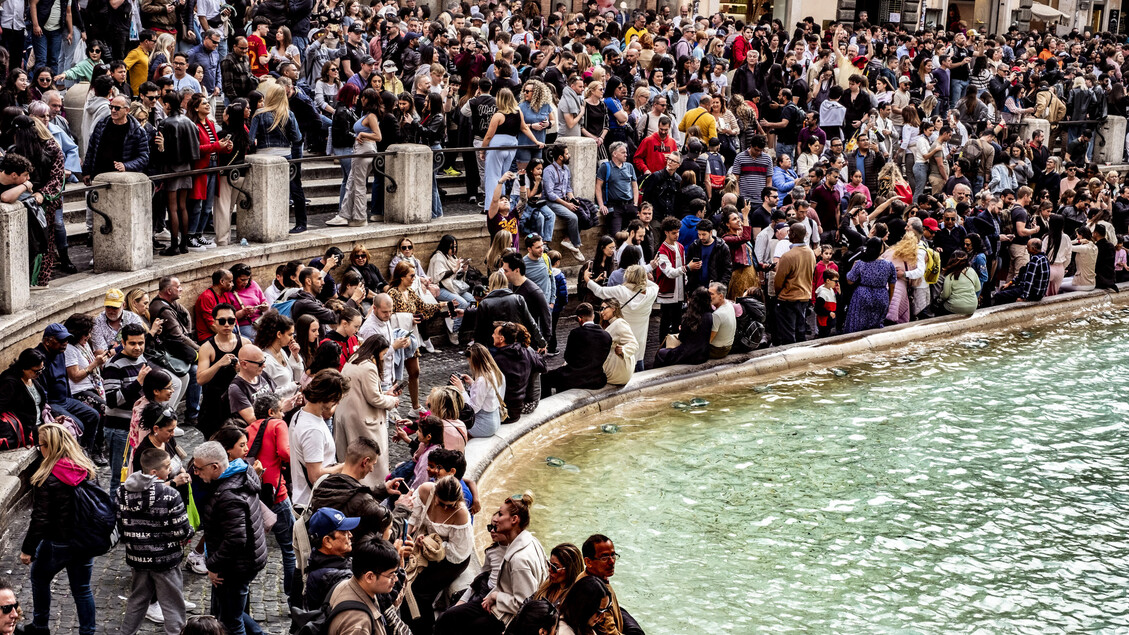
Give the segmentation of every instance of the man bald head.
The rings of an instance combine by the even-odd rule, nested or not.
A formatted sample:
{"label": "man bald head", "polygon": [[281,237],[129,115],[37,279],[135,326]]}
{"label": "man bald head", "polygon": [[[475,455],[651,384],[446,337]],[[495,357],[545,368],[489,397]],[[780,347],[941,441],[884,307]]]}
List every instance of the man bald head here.
{"label": "man bald head", "polygon": [[239,366],[239,376],[252,384],[262,374],[265,361],[265,355],[259,347],[253,345],[245,344],[240,349],[238,354]]}
{"label": "man bald head", "polygon": [[391,296],[385,293],[381,293],[376,295],[373,301],[373,312],[380,321],[385,322],[390,321],[392,314],[392,300]]}

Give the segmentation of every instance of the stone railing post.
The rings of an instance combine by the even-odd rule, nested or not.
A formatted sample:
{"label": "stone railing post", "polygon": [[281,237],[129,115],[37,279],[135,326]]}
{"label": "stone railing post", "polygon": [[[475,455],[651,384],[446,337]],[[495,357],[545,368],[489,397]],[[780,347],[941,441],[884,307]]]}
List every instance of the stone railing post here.
{"label": "stone railing post", "polygon": [[136,271],[151,266],[153,258],[152,235],[152,183],[146,174],[130,172],[107,172],[94,177],[93,184],[110,184],[109,188],[96,190],[98,201],[91,207],[107,215],[112,228],[111,233],[103,234],[101,230],[106,221],[97,214],[94,215],[92,238],[95,272],[116,271]]}
{"label": "stone railing post", "polygon": [[1041,119],[1030,117],[1025,117],[1019,125],[1019,138],[1024,141],[1029,141],[1035,132],[1039,131],[1043,132],[1044,137],[1043,142],[1044,146],[1050,146],[1050,122],[1045,119]]}
{"label": "stone railing post", "polygon": [[1101,141],[1096,140],[1093,155],[1093,162],[1099,164],[1120,164],[1125,162],[1125,141],[1127,121],[1125,117],[1110,115],[1100,127]]}
{"label": "stone railing post", "polygon": [[431,221],[433,177],[433,152],[428,146],[415,144],[396,144],[388,147],[386,152],[391,153],[385,160],[388,175],[396,182],[396,192],[386,193],[384,216],[387,223],[422,225]]}
{"label": "stone railing post", "polygon": [[250,209],[244,210],[241,206],[237,208],[237,234],[239,238],[246,238],[249,242],[268,243],[285,241],[288,236],[289,214],[289,174],[290,165],[284,157],[252,154],[246,156],[246,161],[251,167],[245,174],[241,186],[250,193],[251,201]]}
{"label": "stone railing post", "polygon": [[0,203],[0,267],[5,272],[0,277],[0,314],[11,314],[28,307],[30,303],[29,258],[28,248],[27,215],[26,208],[21,204],[8,204]]}
{"label": "stone railing post", "polygon": [[571,172],[573,193],[578,197],[595,201],[595,186],[598,163],[597,154],[597,144],[595,140],[583,137],[558,137],[557,143],[562,143],[569,149],[570,159],[569,167]]}

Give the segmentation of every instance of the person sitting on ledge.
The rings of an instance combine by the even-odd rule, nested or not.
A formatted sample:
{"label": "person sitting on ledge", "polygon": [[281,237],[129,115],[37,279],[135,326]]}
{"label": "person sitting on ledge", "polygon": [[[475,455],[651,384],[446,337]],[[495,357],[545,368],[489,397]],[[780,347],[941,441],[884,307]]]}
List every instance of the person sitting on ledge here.
{"label": "person sitting on ledge", "polygon": [[1013,280],[1007,283],[994,297],[994,305],[1000,305],[1018,302],[1037,302],[1043,299],[1048,287],[1050,279],[1050,269],[1049,262],[1042,250],[1042,241],[1037,238],[1032,238],[1027,243],[1027,250],[1030,255],[1030,259],[1019,271]]}
{"label": "person sitting on ledge", "polygon": [[580,325],[569,333],[564,355],[565,365],[542,375],[541,398],[549,397],[554,390],[562,391],[574,388],[589,389],[601,389],[607,384],[607,377],[602,366],[612,348],[612,336],[594,322],[594,311],[592,305],[586,302],[580,304],[577,308],[575,316]]}

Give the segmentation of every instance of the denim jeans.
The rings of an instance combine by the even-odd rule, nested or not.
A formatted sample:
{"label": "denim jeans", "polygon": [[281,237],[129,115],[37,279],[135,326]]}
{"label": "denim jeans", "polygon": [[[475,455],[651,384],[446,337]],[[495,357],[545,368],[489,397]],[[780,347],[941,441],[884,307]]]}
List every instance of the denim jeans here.
{"label": "denim jeans", "polygon": [[521,226],[526,233],[536,233],[540,235],[546,243],[551,242],[556,220],[556,214],[546,205],[535,207],[531,205],[527,205],[524,209],[521,219]]}
{"label": "denim jeans", "polygon": [[293,529],[295,521],[292,510],[290,499],[288,498],[272,507],[272,512],[276,515],[277,519],[271,531],[276,538],[282,557],[284,573],[284,585],[290,604],[295,604],[296,596],[293,589],[296,566],[296,557],[293,545]]}
{"label": "denim jeans", "polygon": [[913,163],[913,175],[914,179],[913,190],[913,200],[915,204],[919,197],[924,191],[925,187],[928,183],[929,163]]}
{"label": "denim jeans", "polygon": [[242,580],[237,579],[232,571],[221,574],[224,579],[223,584],[211,586],[211,614],[217,617],[225,629],[227,635],[261,635],[263,632],[255,620],[245,613],[250,584],[254,578]]}
{"label": "denim jeans", "polygon": [[186,394],[186,408],[185,415],[186,419],[195,419],[198,417],[202,395],[202,389],[196,380],[197,370],[197,365],[193,363],[188,372],[189,382]]}
{"label": "denim jeans", "polygon": [[[438,301],[443,305],[442,310],[445,310],[445,303],[449,301],[453,301],[457,309],[465,309],[474,301],[472,295],[468,292],[461,295],[456,294],[441,286]],[[451,332],[458,333],[461,329],[463,316],[453,318],[452,323],[453,327]]]}
{"label": "denim jeans", "polygon": [[[439,218],[443,216],[443,210],[438,187],[438,171],[434,171],[433,174],[432,185],[432,213],[431,218],[434,219]],[[430,147],[434,150],[442,148],[442,145],[437,144]]]}
{"label": "denim jeans", "polygon": [[950,79],[950,88],[951,104],[957,104],[964,95],[969,85],[969,80],[964,80]]}
{"label": "denim jeans", "polygon": [[116,492],[120,484],[122,469],[128,459],[126,455],[128,430],[106,428],[105,433],[109,453],[110,487],[109,491],[112,496],[116,496]]}
{"label": "denim jeans", "polygon": [[553,213],[559,218],[563,219],[566,225],[566,230],[569,239],[572,244],[577,247],[581,247],[581,242],[578,218],[576,214],[559,203],[549,203],[548,206]]}
{"label": "denim jeans", "polygon": [[59,73],[65,70],[61,66],[64,40],[66,33],[65,27],[52,31],[44,30],[42,36],[32,36],[36,64],[44,64],[52,68],[54,73]]}
{"label": "denim jeans", "polygon": [[[352,158],[344,158],[339,161],[343,177],[339,192],[339,209],[343,206],[347,182],[349,178],[352,162]],[[351,147],[345,148],[331,147],[331,154],[334,156],[339,156],[352,154],[353,150]]]}
{"label": "denim jeans", "polygon": [[34,612],[33,625],[46,632],[49,624],[52,598],[51,589],[51,582],[59,572],[66,568],[71,594],[75,601],[79,624],[79,635],[94,635],[96,627],[96,606],[90,583],[92,575],[93,558],[70,557],[68,544],[44,540],[38,547],[30,569]]}
{"label": "denim jeans", "polygon": [[794,160],[796,157],[796,144],[784,144],[777,141],[775,150],[778,157],[782,155],[787,155]]}
{"label": "denim jeans", "polygon": [[217,183],[215,174],[208,174],[207,181],[206,199],[192,200],[189,211],[189,236],[202,234],[212,216],[216,192]]}

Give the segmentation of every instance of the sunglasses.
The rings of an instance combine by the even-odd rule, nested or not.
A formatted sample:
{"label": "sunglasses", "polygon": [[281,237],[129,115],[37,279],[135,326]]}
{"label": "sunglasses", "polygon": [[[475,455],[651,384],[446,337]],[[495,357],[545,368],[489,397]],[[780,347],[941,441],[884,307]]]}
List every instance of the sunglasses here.
{"label": "sunglasses", "polygon": [[128,110],[128,107],[120,106],[110,106],[110,110],[115,112],[121,110]]}
{"label": "sunglasses", "polygon": [[253,364],[258,366],[261,367],[265,365],[265,360],[241,360],[249,364]]}
{"label": "sunglasses", "polygon": [[400,248],[401,251],[408,251],[413,249],[413,245],[402,245]]}
{"label": "sunglasses", "polygon": [[0,605],[0,611],[4,615],[8,615],[13,611],[19,609],[19,602],[14,602],[16,603],[4,605]]}
{"label": "sunglasses", "polygon": [[216,318],[215,322],[220,325],[233,325],[237,322],[236,318]]}

